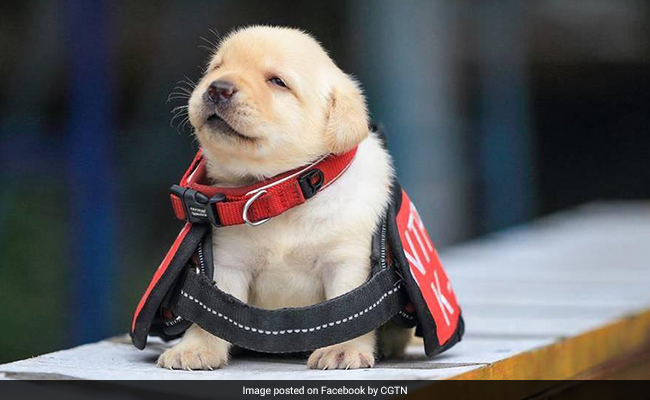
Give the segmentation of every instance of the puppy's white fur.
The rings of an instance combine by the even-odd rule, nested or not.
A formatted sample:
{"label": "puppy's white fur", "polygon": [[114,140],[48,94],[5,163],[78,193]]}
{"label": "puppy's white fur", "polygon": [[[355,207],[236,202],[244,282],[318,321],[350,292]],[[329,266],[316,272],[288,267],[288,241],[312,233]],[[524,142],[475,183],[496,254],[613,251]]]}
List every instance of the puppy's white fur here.
{"label": "puppy's white fur", "polygon": [[[238,226],[213,229],[215,281],[220,288],[245,302],[268,309],[311,305],[343,294],[366,282],[370,272],[371,237],[389,202],[389,187],[393,172],[390,157],[376,136],[368,132],[365,102],[355,82],[342,72],[311,37],[299,31],[285,28],[255,27],[237,31],[222,43],[212,60],[206,74],[197,86],[189,104],[190,119],[209,162],[209,175],[217,184],[236,186],[263,179],[308,163],[326,154],[344,152],[358,145],[356,157],[346,172],[332,184],[307,202],[257,227]],[[213,369],[227,363],[230,344],[204,331],[197,326],[191,326],[179,344],[162,354],[158,362],[161,367],[191,369]],[[310,367],[323,369],[372,367],[374,363],[376,335],[372,332],[350,341],[314,351],[307,362]],[[238,89],[228,110],[216,110],[236,131],[251,139],[235,138],[217,133],[204,121],[213,111],[202,97],[209,83],[225,77],[236,83]],[[281,74],[288,81],[289,90],[268,84],[269,75]],[[410,336],[396,335],[400,340],[390,345],[393,352],[401,352]]]}

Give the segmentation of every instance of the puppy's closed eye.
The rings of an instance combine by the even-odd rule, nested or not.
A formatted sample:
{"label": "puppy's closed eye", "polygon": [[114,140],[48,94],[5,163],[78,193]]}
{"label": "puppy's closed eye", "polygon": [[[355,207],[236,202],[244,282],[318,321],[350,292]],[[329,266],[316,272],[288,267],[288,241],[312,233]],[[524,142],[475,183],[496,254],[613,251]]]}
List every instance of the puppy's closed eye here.
{"label": "puppy's closed eye", "polygon": [[277,86],[286,89],[288,89],[288,87],[284,81],[280,78],[276,76],[269,78],[268,81]]}

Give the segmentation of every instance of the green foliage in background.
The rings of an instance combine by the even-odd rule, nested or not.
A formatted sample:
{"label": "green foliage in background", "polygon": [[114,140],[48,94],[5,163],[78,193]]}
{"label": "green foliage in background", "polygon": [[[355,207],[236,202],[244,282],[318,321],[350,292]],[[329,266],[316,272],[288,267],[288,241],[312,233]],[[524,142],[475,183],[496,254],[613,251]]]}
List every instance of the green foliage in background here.
{"label": "green foliage in background", "polygon": [[58,204],[57,199],[64,195],[60,186],[39,181],[38,185],[26,187],[12,187],[12,191],[4,190],[0,193],[0,319],[2,326],[0,345],[0,363],[37,355],[60,349],[66,345],[69,313],[67,308],[70,300],[69,277],[71,271],[67,268],[66,209],[48,206]]}

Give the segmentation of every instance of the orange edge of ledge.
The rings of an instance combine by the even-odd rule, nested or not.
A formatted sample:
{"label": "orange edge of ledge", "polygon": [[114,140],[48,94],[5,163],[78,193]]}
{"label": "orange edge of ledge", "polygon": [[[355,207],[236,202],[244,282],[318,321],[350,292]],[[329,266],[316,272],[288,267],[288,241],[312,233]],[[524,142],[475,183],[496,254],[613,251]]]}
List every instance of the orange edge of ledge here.
{"label": "orange edge of ledge", "polygon": [[547,346],[525,352],[452,377],[451,380],[564,380],[576,377],[602,364],[635,351],[641,351],[650,346],[650,309],[626,316],[612,323],[573,337],[561,339]]}

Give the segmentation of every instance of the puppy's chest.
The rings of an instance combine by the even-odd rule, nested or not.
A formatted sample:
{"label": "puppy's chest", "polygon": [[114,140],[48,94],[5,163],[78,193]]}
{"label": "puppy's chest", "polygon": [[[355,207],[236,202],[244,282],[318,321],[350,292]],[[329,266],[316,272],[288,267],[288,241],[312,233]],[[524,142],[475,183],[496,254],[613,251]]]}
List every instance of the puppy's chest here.
{"label": "puppy's chest", "polygon": [[287,253],[280,253],[270,250],[254,268],[251,280],[249,297],[252,304],[264,308],[272,309],[284,307],[295,307],[311,305],[323,300],[324,287],[322,277],[322,272],[318,263],[318,257],[314,254],[306,254],[304,250],[298,249],[287,249]]}
{"label": "puppy's chest", "polygon": [[242,235],[241,239],[246,242],[240,242],[239,257],[240,262],[239,267],[244,269],[250,277],[249,294],[249,303],[259,307],[270,309],[285,307],[293,307],[310,305],[323,300],[323,286],[321,266],[319,262],[319,255],[323,250],[318,243],[294,235],[277,232],[253,237]]}
{"label": "puppy's chest", "polygon": [[253,241],[248,249],[245,259],[245,265],[255,274],[259,274],[267,272],[313,273],[317,267],[318,254],[320,251],[320,245],[309,241],[300,241],[287,239],[281,240],[272,240],[267,239],[263,241]]}
{"label": "puppy's chest", "polygon": [[287,212],[258,227],[239,226],[223,231],[217,230],[214,243],[218,253],[225,251],[230,255],[229,259],[237,259],[237,263],[254,275],[272,272],[287,273],[285,272],[314,274],[318,266],[318,259],[326,252],[333,235],[338,229],[331,228],[340,224],[328,222],[324,224],[320,221],[314,220],[314,209],[313,204],[306,204],[293,210]]}

